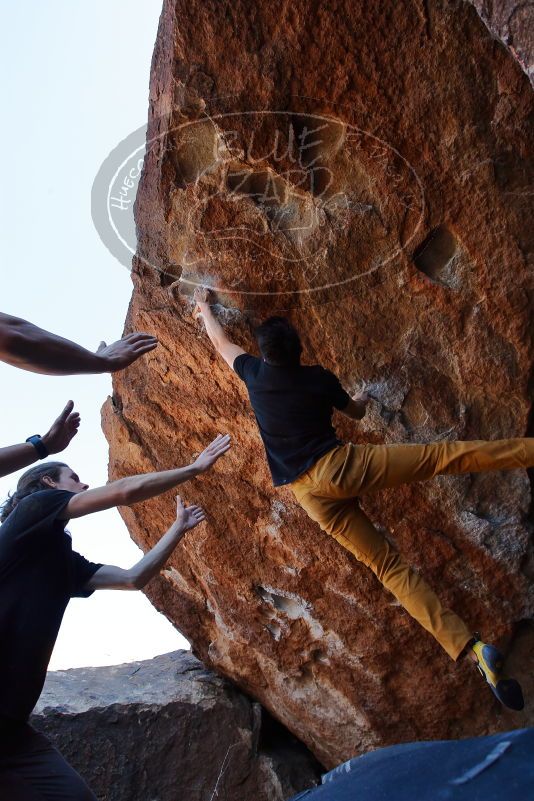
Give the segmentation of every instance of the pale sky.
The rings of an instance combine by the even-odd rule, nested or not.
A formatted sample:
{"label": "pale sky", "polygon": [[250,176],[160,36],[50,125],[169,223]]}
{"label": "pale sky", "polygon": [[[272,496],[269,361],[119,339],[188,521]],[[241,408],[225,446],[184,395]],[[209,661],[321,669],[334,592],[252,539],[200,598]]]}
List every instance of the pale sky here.
{"label": "pale sky", "polygon": [[[56,0],[19,4],[4,0],[0,5],[0,70],[5,80],[0,128],[3,182],[0,213],[1,239],[1,310],[27,319],[94,350],[102,339],[109,343],[120,337],[132,287],[129,274],[105,249],[92,224],[90,203],[92,182],[104,158],[123,139],[147,121],[150,64],[161,6],[160,0],[94,0],[90,3]],[[107,482],[108,448],[100,426],[100,407],[112,389],[109,375],[55,378],[27,373],[0,363],[2,410],[0,417],[0,444],[7,445],[25,440],[31,433],[43,434],[70,397],[82,415],[81,429],[70,448],[62,456],[91,487]],[[190,645],[152,606],[141,592],[100,591],[87,600],[73,600],[67,610],[50,667],[54,669],[129,662]],[[91,560],[129,567],[141,556],[115,509],[69,523],[75,549]],[[18,474],[0,480],[0,498],[15,487]]]}

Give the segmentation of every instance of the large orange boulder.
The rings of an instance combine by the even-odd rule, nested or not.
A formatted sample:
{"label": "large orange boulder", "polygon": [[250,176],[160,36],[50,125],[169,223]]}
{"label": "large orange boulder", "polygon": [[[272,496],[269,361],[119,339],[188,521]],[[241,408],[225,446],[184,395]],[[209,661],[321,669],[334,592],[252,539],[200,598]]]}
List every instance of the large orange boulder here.
{"label": "large orange boulder", "polygon": [[[152,67],[147,151],[136,206],[138,248],[132,271],[134,290],[125,328],[154,332],[161,346],[114,379],[113,396],[103,410],[104,429],[110,444],[110,478],[185,464],[220,431],[232,434],[233,450],[210,473],[182,488],[184,497],[207,507],[209,524],[187,536],[146,594],[190,640],[195,655],[262,703],[328,766],[374,747],[397,742],[485,734],[534,722],[533,694],[522,716],[499,707],[470,664],[454,663],[355,559],[308,520],[287,489],[273,490],[244,386],[216,355],[192,314],[192,290],[200,282],[217,290],[217,315],[240,345],[255,352],[252,325],[270,313],[287,313],[302,333],[306,363],[320,362],[335,371],[349,391],[366,381],[372,401],[362,424],[336,420],[340,436],[358,442],[416,442],[532,435],[532,311],[533,307],[531,199],[532,86],[511,52],[494,39],[471,4],[462,2],[322,2],[266,3],[165,0]],[[363,507],[448,604],[483,635],[509,651],[512,668],[532,691],[533,609],[532,489],[526,471],[446,478],[364,498]],[[133,540],[147,550],[173,521],[173,493],[122,511]]]}

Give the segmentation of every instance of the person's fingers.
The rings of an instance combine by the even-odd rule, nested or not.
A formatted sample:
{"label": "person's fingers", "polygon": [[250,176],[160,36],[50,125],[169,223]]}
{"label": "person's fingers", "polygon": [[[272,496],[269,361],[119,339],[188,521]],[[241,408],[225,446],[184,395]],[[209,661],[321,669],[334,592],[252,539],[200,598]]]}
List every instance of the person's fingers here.
{"label": "person's fingers", "polygon": [[218,454],[224,453],[228,451],[231,447],[231,443],[229,442],[223,442],[219,444],[213,449],[213,453]]}
{"label": "person's fingers", "polygon": [[223,455],[230,449],[230,444],[223,446],[216,449],[214,449],[210,452],[209,457],[214,461],[216,461],[219,457]]}
{"label": "person's fingers", "polygon": [[154,338],[142,338],[128,344],[133,349],[141,347],[150,346],[154,347],[158,345],[159,341]]}
{"label": "person's fingers", "polygon": [[158,340],[140,340],[129,344],[129,349],[134,352],[137,352],[139,349],[147,347],[151,349],[156,347],[159,343]]}
{"label": "person's fingers", "polygon": [[215,454],[215,461],[216,461],[228,452],[229,448],[224,448],[226,449],[217,452],[217,454]]}
{"label": "person's fingers", "polygon": [[127,342],[125,343],[131,344],[143,342],[152,342],[157,343],[158,341],[156,337],[147,333],[143,332],[133,332],[122,339],[122,342]]}
{"label": "person's fingers", "polygon": [[71,400],[69,400],[62,411],[58,417],[56,422],[60,423],[64,423],[68,418],[72,411],[75,403]]}
{"label": "person's fingers", "polygon": [[136,339],[141,338],[156,339],[156,336],[147,332],[143,331],[135,331],[126,336],[128,337],[127,338],[135,340]]}
{"label": "person's fingers", "polygon": [[157,347],[159,343],[156,341],[154,342],[144,342],[136,345],[132,348],[132,352],[137,356],[141,355],[144,353],[151,351]]}
{"label": "person's fingers", "polygon": [[209,453],[208,454],[209,458],[214,460],[227,451],[230,447],[228,444],[227,446],[223,446],[215,448],[210,449]]}
{"label": "person's fingers", "polygon": [[213,461],[216,462],[226,453],[226,450],[222,451],[217,451],[217,453],[214,453],[213,456]]}
{"label": "person's fingers", "polygon": [[230,441],[230,435],[226,434],[227,435],[218,434],[216,438],[211,442],[209,447],[217,447],[222,444],[224,444]]}
{"label": "person's fingers", "polygon": [[224,453],[230,448],[230,435],[224,435],[220,434],[204,449],[203,454],[214,460],[216,459]]}

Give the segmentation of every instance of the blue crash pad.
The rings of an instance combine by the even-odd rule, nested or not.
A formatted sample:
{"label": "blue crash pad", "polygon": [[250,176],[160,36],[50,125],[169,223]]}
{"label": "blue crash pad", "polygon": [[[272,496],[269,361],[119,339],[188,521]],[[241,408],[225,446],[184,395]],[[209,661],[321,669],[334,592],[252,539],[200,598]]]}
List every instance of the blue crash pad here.
{"label": "blue crash pad", "polygon": [[534,801],[534,727],[486,737],[461,740],[420,742],[404,744],[379,749],[344,763],[323,776],[323,784],[294,797],[291,801],[394,801]]}

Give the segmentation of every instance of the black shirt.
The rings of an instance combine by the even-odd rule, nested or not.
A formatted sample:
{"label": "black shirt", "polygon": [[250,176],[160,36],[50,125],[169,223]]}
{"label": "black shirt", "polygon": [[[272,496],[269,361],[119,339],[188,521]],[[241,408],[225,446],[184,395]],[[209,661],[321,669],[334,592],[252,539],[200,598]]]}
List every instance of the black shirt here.
{"label": "black shirt", "polygon": [[21,721],[28,717],[36,703],[43,687],[48,665],[65,609],[71,596],[87,597],[93,593],[83,589],[87,582],[102,565],[90,562],[72,550],[71,538],[64,530],[67,521],[57,519],[74,493],[51,489],[36,492],[22,499],[0,527],[0,716]]}
{"label": "black shirt", "polygon": [[280,367],[267,364],[262,360],[248,354],[241,354],[234,360],[233,367],[238,376],[245,382],[264,445],[274,485],[278,486],[292,482],[308,469],[323,455],[340,443],[333,427],[331,419],[334,407],[341,410],[347,406],[350,398],[334,374],[320,366],[302,366]]}

